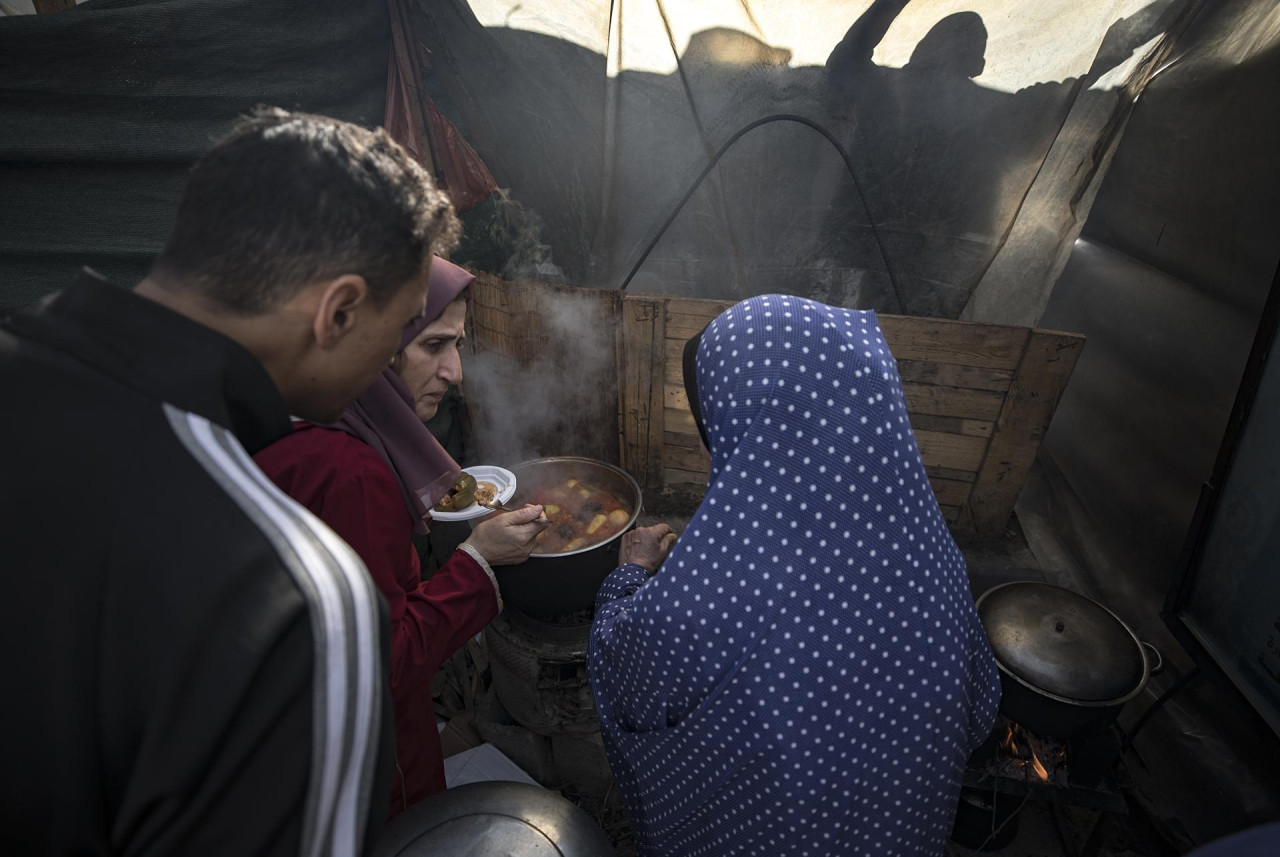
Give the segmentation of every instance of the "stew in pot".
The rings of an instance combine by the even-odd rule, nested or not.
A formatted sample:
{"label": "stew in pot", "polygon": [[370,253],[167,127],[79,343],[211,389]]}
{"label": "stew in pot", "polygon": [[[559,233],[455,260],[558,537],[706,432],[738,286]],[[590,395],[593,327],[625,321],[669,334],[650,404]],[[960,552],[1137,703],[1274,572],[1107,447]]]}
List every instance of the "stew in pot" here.
{"label": "stew in pot", "polygon": [[542,505],[551,525],[538,536],[533,554],[551,554],[575,551],[601,543],[626,529],[632,514],[614,494],[602,488],[574,479],[570,479],[564,482],[540,487],[528,502]]}

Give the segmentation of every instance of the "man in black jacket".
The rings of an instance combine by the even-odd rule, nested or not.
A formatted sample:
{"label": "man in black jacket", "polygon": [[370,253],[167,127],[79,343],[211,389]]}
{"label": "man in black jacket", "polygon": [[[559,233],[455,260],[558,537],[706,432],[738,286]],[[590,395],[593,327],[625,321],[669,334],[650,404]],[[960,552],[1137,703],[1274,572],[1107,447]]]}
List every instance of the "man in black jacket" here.
{"label": "man in black jacket", "polygon": [[194,166],[170,238],[148,277],[130,292],[87,272],[63,291],[0,324],[0,446],[6,459],[0,474],[0,667],[5,699],[0,712],[0,854],[239,855],[351,855],[361,851],[389,787],[390,705],[384,685],[385,609],[356,555],[325,526],[274,488],[249,456],[290,430],[289,415],[331,421],[374,380],[398,346],[402,326],[423,311],[431,256],[455,241],[458,221],[423,169],[385,135],[326,118],[266,109],[243,122]]}

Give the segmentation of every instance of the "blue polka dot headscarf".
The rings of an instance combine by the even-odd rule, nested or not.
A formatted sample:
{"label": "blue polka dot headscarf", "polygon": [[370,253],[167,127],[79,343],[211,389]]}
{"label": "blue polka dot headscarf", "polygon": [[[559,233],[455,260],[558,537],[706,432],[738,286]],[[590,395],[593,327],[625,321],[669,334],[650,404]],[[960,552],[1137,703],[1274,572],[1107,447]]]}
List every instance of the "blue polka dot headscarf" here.
{"label": "blue polka dot headscarf", "polygon": [[712,470],[706,497],[664,565],[651,580],[638,565],[617,568],[601,586],[590,640],[589,673],[609,758],[634,826],[640,854],[661,857],[684,855],[941,855],[952,824],[964,762],[992,730],[999,694],[998,673],[970,594],[963,559],[945,526],[909,426],[898,370],[872,312],[850,311],[790,296],[768,295],[738,303],[714,320],[701,337],[696,356],[696,393],[711,446]]}

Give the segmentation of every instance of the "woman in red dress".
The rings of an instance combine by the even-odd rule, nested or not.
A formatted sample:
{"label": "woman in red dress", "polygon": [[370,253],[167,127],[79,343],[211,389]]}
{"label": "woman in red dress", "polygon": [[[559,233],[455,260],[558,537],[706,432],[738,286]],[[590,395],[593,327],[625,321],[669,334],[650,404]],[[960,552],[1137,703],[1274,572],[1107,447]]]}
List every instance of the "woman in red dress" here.
{"label": "woman in red dress", "polygon": [[495,617],[501,605],[491,566],[518,563],[527,558],[544,524],[539,505],[484,520],[429,581],[421,581],[419,557],[411,542],[415,532],[424,533],[430,509],[453,486],[461,470],[422,423],[433,416],[448,386],[462,380],[459,346],[463,339],[468,289],[475,277],[438,257],[432,263],[425,315],[405,328],[400,351],[372,387],[332,426],[295,420],[293,433],[254,456],[260,468],[282,489],[321,518],[358,552],[388,604],[391,630],[390,678],[395,712],[397,775],[391,792],[391,816],[445,787],[442,754],[429,684],[441,664]]}

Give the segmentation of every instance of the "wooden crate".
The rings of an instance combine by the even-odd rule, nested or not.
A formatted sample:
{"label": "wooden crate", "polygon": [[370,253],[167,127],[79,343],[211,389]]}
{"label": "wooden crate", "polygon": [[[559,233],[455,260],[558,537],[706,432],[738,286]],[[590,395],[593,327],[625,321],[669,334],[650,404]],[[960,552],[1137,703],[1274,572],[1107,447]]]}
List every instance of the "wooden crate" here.
{"label": "wooden crate", "polygon": [[[958,530],[994,533],[1006,527],[1040,442],[1085,341],[1079,334],[928,318],[878,315],[881,328],[898,363],[911,421],[929,478],[947,520]],[[582,297],[616,313],[618,386],[617,401],[620,463],[648,490],[700,495],[705,489],[709,465],[690,411],[681,374],[683,344],[732,303],[727,302],[605,292]],[[502,287],[499,280],[478,284],[476,304],[477,333],[489,345],[514,352],[524,346],[508,326],[486,322],[493,335],[481,332],[480,319],[484,290]],[[536,312],[536,308],[509,297],[506,313]]]}
{"label": "wooden crate", "polygon": [[[959,529],[998,533],[1007,523],[1036,452],[1084,342],[1082,335],[939,319],[879,315],[880,326],[900,368],[910,418],[932,486],[947,520]],[[628,295],[623,299],[620,360],[643,362],[651,355],[656,365],[647,373],[624,367],[627,383],[620,383],[621,414],[634,417],[623,425],[636,428],[623,447],[622,463],[649,489],[698,490],[705,486],[710,461],[698,437],[684,389],[681,360],[684,343],[732,303],[727,302]],[[653,415],[643,421],[634,418],[636,414]]]}

